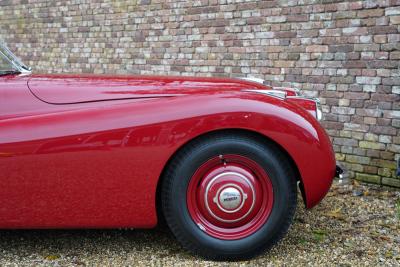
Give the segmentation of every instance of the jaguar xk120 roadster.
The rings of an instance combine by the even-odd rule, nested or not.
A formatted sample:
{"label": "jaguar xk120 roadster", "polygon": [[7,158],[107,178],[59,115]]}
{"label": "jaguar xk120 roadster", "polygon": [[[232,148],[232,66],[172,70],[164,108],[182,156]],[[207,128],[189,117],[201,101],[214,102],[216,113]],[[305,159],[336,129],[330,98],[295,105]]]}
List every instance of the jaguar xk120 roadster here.
{"label": "jaguar xk120 roadster", "polygon": [[163,218],[179,242],[194,253],[209,259],[220,260],[246,259],[265,251],[282,238],[289,228],[295,211],[298,185],[306,207],[311,208],[325,196],[338,169],[330,140],[318,121],[322,115],[318,100],[303,97],[298,90],[287,88],[274,88],[266,85],[259,79],[139,76],[49,75],[34,74],[4,45],[0,46],[0,229],[74,228],[152,228]]}

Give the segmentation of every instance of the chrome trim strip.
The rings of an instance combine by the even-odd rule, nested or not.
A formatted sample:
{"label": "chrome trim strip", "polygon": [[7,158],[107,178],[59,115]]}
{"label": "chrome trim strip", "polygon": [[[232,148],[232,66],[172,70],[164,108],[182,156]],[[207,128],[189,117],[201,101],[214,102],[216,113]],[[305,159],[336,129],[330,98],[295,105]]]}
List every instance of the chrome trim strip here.
{"label": "chrome trim strip", "polygon": [[274,90],[285,90],[294,91],[298,97],[300,94],[301,90],[297,88],[287,87],[273,87]]}
{"label": "chrome trim strip", "polygon": [[261,79],[262,78],[250,77],[239,77],[239,79],[240,79],[253,82],[260,83],[260,84],[264,84],[265,80]]}
{"label": "chrome trim strip", "polygon": [[302,96],[303,95],[299,96],[287,96],[287,98],[294,98],[299,99],[312,100],[317,102],[320,103],[320,100],[318,98],[312,97]]}
{"label": "chrome trim strip", "polygon": [[320,102],[320,101],[321,100],[317,99],[319,101],[316,101],[316,116],[318,121],[321,121],[323,118],[322,108]]}
{"label": "chrome trim strip", "polygon": [[252,92],[261,94],[266,95],[277,98],[281,99],[285,99],[287,97],[287,93],[283,91],[277,90],[271,90],[253,89],[242,90],[244,91],[247,92]]}

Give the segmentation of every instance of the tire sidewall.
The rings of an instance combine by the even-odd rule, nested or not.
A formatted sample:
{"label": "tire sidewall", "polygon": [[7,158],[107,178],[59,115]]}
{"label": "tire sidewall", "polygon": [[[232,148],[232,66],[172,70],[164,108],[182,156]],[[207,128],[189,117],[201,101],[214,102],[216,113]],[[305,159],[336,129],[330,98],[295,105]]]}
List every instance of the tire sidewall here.
{"label": "tire sidewall", "polygon": [[[174,219],[176,226],[179,230],[181,236],[190,247],[200,247],[204,254],[233,255],[244,255],[253,251],[257,251],[269,245],[282,230],[282,227],[288,219],[292,219],[289,211],[291,203],[288,200],[288,196],[293,193],[293,178],[284,170],[290,166],[284,166],[275,152],[273,147],[239,139],[220,139],[208,144],[200,145],[195,147],[186,153],[183,161],[176,166],[174,178],[172,182],[172,188],[174,188],[174,194],[171,194],[170,207],[172,213],[178,215]],[[254,233],[242,239],[230,240],[222,240],[211,236],[200,229],[192,219],[187,207],[187,190],[190,180],[198,168],[208,160],[216,156],[225,154],[237,154],[251,159],[261,166],[267,172],[273,187],[274,197],[272,210],[266,222]]]}

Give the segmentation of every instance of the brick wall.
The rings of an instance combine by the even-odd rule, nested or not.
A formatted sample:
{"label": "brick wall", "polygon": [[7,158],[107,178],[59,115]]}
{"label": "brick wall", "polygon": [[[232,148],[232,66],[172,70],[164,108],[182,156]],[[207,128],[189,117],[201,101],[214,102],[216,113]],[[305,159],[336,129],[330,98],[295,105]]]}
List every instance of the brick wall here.
{"label": "brick wall", "polygon": [[400,178],[395,176],[396,162],[400,155],[400,0],[354,1],[305,0],[255,1],[206,0],[200,1],[149,1],[85,1],[1,0],[0,5],[0,36],[37,72],[61,72],[161,74],[212,76],[252,76],[264,78],[274,85],[284,85],[302,88],[307,95],[321,97],[325,114],[324,126],[332,138],[338,160],[345,162],[354,177],[361,180],[400,187]]}

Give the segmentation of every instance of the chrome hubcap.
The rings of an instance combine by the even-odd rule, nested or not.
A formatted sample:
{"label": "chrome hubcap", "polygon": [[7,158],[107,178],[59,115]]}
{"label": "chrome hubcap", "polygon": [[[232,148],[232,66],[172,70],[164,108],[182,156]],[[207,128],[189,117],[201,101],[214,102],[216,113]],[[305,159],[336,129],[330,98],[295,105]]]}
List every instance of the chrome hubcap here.
{"label": "chrome hubcap", "polygon": [[227,187],[220,192],[219,197],[219,206],[226,210],[233,210],[237,208],[241,203],[242,199],[242,195],[240,191],[237,188],[233,187]]}
{"label": "chrome hubcap", "polygon": [[[212,178],[205,191],[204,199],[205,201],[205,205],[210,215],[219,221],[229,223],[233,223],[241,220],[247,217],[248,214],[252,211],[255,201],[255,192],[253,186],[246,176],[245,176],[240,173],[228,171],[217,175]],[[251,197],[250,203],[245,202],[249,197],[249,193]],[[243,206],[246,209],[242,210]]]}

